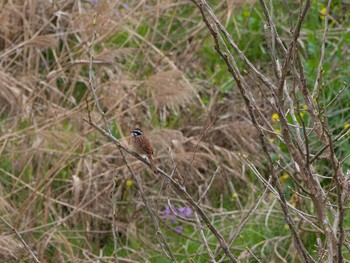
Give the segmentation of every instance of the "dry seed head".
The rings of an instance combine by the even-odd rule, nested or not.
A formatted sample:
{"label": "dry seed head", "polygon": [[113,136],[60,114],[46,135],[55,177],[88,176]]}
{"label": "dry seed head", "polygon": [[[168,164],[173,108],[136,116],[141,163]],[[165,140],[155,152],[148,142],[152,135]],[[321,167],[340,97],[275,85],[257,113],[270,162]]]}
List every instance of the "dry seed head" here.
{"label": "dry seed head", "polygon": [[31,39],[28,43],[28,45],[31,45],[40,48],[55,48],[57,45],[57,40],[55,36],[51,35],[44,35],[40,36],[36,36]]}
{"label": "dry seed head", "polygon": [[181,71],[175,70],[166,71],[160,72],[152,76],[147,80],[145,81],[145,85],[148,91],[152,94],[152,98],[155,104],[159,108],[164,107],[168,107],[177,108],[185,105],[190,101],[194,94],[194,89]]}

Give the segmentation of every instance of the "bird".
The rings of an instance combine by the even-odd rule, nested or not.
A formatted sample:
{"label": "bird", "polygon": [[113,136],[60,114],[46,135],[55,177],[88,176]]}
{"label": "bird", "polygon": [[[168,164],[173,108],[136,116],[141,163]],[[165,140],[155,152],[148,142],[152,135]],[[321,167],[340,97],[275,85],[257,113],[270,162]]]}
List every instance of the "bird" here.
{"label": "bird", "polygon": [[153,157],[153,149],[149,139],[145,136],[144,132],[139,128],[134,128],[131,132],[132,136],[131,141],[131,145],[135,152],[136,152],[141,155],[146,155],[151,165],[153,172],[157,174],[157,170]]}

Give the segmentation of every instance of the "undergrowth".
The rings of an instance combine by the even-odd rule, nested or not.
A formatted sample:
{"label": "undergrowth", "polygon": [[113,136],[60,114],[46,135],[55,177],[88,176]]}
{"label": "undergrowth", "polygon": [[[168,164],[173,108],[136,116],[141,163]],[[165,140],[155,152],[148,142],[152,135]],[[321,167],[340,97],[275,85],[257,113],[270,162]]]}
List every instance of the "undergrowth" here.
{"label": "undergrowth", "polygon": [[[256,134],[235,84],[224,63],[213,47],[213,42],[196,8],[191,2],[177,1],[1,1],[0,12],[0,203],[1,214],[20,233],[42,262],[112,262],[116,254],[121,262],[170,262],[162,252],[137,189],[114,144],[107,141],[82,120],[87,117],[87,106],[92,112],[92,118],[102,124],[100,117],[95,113],[91,95],[88,91],[89,44],[92,36],[92,15],[95,7],[98,13],[96,29],[97,35],[94,50],[94,83],[114,136],[127,145],[133,127],[143,127],[152,141],[158,166],[169,172],[177,165],[178,172],[173,175],[186,186],[188,192],[196,199],[204,192],[218,167],[219,171],[202,203],[212,222],[225,238],[231,237],[242,218],[257,201],[265,189],[239,157],[243,154],[259,167],[267,179],[266,163]],[[168,209],[170,202],[176,210],[187,209],[189,217],[193,217],[192,209],[167,188],[167,182],[129,155],[127,159],[135,172],[141,175],[144,188],[172,250],[179,262],[209,262],[208,256],[195,224],[175,217]],[[322,80],[324,101],[318,102],[333,105],[329,120],[332,131],[337,135],[349,122],[350,92],[348,88],[338,95],[339,91],[349,82],[349,47],[350,35],[344,26],[350,23],[349,5],[341,1],[333,1],[326,58],[324,63]],[[267,194],[257,210],[231,248],[233,253],[243,262],[256,262],[252,253],[263,262],[298,262],[288,226],[273,195]],[[246,55],[265,74],[273,76],[264,35],[262,10],[256,1],[210,1],[213,8]],[[298,44],[302,47],[306,76],[311,84],[317,71],[323,28],[322,8],[326,6],[325,1],[313,1],[312,7],[306,18]],[[30,261],[28,253],[6,226],[0,223],[0,262]],[[289,35],[289,24],[282,1],[274,2],[277,29],[284,41]],[[310,254],[315,255],[316,234],[305,229],[302,237]],[[288,201],[301,205],[288,187],[292,182],[288,175],[280,175]],[[336,147],[348,168],[350,150],[348,138]],[[212,233],[203,229],[212,251],[220,250]],[[271,119],[274,112],[265,109],[261,93],[261,108],[267,118]],[[112,236],[113,217],[116,223],[117,241]],[[276,142],[274,146],[286,153],[284,145]],[[211,123],[211,127],[199,141],[200,135]],[[223,256],[223,251],[217,251],[217,261]],[[322,166],[327,177],[327,164],[320,162]],[[325,179],[321,182],[327,187],[331,180]],[[276,130],[281,127],[271,120]],[[308,125],[308,117],[305,112],[304,120]],[[350,221],[346,219],[346,227],[350,227]],[[117,211],[113,215],[113,204]]]}

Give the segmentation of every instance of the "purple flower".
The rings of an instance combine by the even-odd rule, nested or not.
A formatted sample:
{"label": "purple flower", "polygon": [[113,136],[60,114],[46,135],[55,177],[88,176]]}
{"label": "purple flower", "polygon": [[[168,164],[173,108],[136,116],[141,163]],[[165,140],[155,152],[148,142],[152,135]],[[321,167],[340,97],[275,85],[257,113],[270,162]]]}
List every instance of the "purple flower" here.
{"label": "purple flower", "polygon": [[163,211],[162,214],[164,215],[168,215],[166,216],[170,215],[171,211],[169,207],[167,205],[166,207]]}
{"label": "purple flower", "polygon": [[174,223],[176,222],[176,218],[169,206],[166,206],[164,210],[161,213],[166,216],[167,220],[170,219],[171,222]]}
{"label": "purple flower", "polygon": [[192,214],[192,212],[191,208],[186,206],[178,208],[179,209],[173,208],[168,207],[170,206],[166,206],[164,210],[161,213],[167,217],[168,220],[169,218],[171,222],[174,223],[176,222],[176,217],[174,216],[178,216],[184,218],[190,218]]}
{"label": "purple flower", "polygon": [[15,174],[19,172],[20,172],[21,168],[20,166],[20,162],[17,160],[13,162],[12,165],[12,173]]}
{"label": "purple flower", "polygon": [[181,217],[185,217],[187,218],[191,217],[192,213],[192,211],[190,207],[184,206],[186,207],[182,207],[178,209],[178,212]]}
{"label": "purple flower", "polygon": [[180,234],[183,232],[183,227],[181,226],[179,226],[175,228],[175,231]]}
{"label": "purple flower", "polygon": [[93,4],[96,4],[97,2],[97,0],[91,0],[92,5]]}
{"label": "purple flower", "polygon": [[179,216],[184,217],[185,207],[181,207],[177,209],[179,210],[177,212]]}
{"label": "purple flower", "polygon": [[128,3],[122,3],[123,7],[126,9],[130,9],[130,7]]}
{"label": "purple flower", "polygon": [[191,217],[192,213],[192,211],[190,207],[186,207],[185,214],[186,217],[189,218]]}

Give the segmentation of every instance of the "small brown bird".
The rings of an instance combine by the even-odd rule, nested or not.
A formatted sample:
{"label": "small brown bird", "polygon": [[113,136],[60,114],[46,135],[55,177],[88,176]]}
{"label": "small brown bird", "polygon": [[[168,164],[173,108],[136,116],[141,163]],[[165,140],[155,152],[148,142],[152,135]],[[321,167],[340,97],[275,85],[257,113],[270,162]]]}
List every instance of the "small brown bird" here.
{"label": "small brown bird", "polygon": [[131,133],[132,133],[131,143],[132,147],[138,154],[142,155],[146,155],[149,161],[150,161],[151,167],[155,174],[156,172],[157,174],[157,169],[154,162],[153,157],[153,149],[151,144],[148,138],[144,135],[143,131],[139,128],[134,128],[136,129],[133,129]]}

